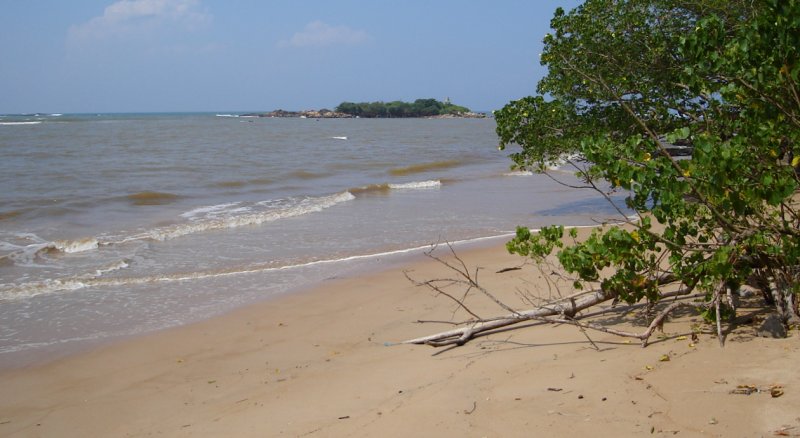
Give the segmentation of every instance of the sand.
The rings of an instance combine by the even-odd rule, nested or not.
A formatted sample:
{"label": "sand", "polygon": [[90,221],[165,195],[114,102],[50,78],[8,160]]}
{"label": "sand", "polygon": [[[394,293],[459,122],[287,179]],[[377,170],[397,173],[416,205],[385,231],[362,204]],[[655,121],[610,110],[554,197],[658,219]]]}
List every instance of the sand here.
{"label": "sand", "polygon": [[[0,436],[119,437],[135,436],[338,437],[450,436],[469,437],[550,436],[720,436],[754,437],[779,435],[800,436],[800,384],[800,345],[796,331],[787,340],[758,338],[751,327],[741,327],[729,335],[724,349],[711,334],[701,334],[695,342],[689,336],[695,315],[685,314],[666,323],[663,334],[646,348],[600,332],[589,333],[598,351],[576,327],[547,325],[497,333],[451,349],[393,343],[448,328],[444,325],[415,323],[420,319],[451,319],[455,304],[409,282],[403,270],[420,279],[451,276],[442,265],[426,259],[372,274],[328,280],[315,289],[260,303],[210,320],[109,345],[44,364],[0,373]],[[495,275],[497,270],[520,265],[521,259],[507,254],[501,244],[485,248],[466,249],[459,254],[469,266],[478,266],[485,285],[516,306],[520,301],[517,290],[545,290],[541,275],[531,266]],[[635,313],[632,325],[611,315],[602,322],[641,332]],[[475,308],[489,316],[504,313],[500,308],[474,298]],[[761,391],[748,395],[731,393],[739,385],[753,385]],[[768,388],[779,384],[785,394],[772,398]]]}

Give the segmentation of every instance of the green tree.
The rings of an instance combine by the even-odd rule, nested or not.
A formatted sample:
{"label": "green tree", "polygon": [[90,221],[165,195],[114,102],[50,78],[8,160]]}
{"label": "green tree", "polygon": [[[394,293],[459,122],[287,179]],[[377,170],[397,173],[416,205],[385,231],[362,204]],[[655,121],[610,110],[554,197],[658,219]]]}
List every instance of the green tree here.
{"label": "green tree", "polygon": [[386,102],[364,102],[358,103],[348,102],[344,102],[336,107],[336,111],[356,116],[371,118],[380,117],[425,117],[448,114],[461,114],[471,112],[468,108],[461,106],[450,104],[447,105],[434,99],[418,99],[411,103],[399,101]]}
{"label": "green tree", "polygon": [[387,110],[388,116],[396,118],[401,117],[406,117],[410,112],[410,106],[408,103],[400,101],[394,101],[387,104]]}
{"label": "green tree", "polygon": [[[562,244],[563,228],[552,227],[539,234],[520,227],[508,250],[538,259],[555,251],[562,266],[583,281],[599,281],[606,296],[633,302],[643,299],[658,300],[665,282],[682,284],[686,293],[697,290],[707,293],[707,303],[717,320],[726,303],[733,304],[727,289],[756,277],[785,317],[797,312],[798,277],[800,273],[800,216],[797,203],[798,178],[796,168],[800,159],[800,54],[800,3],[796,0],[728,1],[708,0],[590,0],[568,13],[558,8],[551,22],[553,32],[545,36],[541,62],[549,72],[538,84],[538,95],[511,102],[495,114],[501,149],[512,143],[521,147],[511,155],[515,167],[540,170],[572,153],[580,153],[589,164],[576,166],[579,177],[595,189],[603,191],[602,183],[626,194],[625,205],[639,216],[628,229],[615,226],[594,233],[586,242],[569,245]],[[669,146],[680,142],[694,150],[689,160],[671,156]]]}
{"label": "green tree", "polygon": [[338,112],[349,114],[355,116],[360,116],[361,110],[358,104],[351,102],[342,102],[334,109]]}

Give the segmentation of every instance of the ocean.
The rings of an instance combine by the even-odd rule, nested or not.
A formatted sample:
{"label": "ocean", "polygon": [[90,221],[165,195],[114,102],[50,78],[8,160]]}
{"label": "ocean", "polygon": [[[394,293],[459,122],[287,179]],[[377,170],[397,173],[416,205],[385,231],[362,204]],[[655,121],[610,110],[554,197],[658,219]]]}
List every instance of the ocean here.
{"label": "ocean", "polygon": [[[213,114],[64,114],[0,116],[0,368],[55,356],[97,343],[181,325],[217,315],[248,304],[319,284],[326,279],[380,268],[380,264],[419,252],[436,242],[467,242],[510,235],[518,224],[535,228],[548,224],[585,225],[614,216],[614,212],[593,192],[571,189],[543,175],[509,171],[510,159],[497,149],[494,119],[340,119],[250,118]],[[575,182],[570,172],[556,172],[566,182]]]}

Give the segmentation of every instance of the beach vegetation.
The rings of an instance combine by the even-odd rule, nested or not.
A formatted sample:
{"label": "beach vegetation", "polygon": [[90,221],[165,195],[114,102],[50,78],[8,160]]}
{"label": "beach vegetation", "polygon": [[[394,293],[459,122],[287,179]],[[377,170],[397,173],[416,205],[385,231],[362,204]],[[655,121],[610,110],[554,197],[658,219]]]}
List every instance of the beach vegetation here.
{"label": "beach vegetation", "polygon": [[[714,322],[721,343],[723,321],[734,322],[740,286],[748,284],[762,291],[764,300],[785,323],[797,318],[800,281],[800,211],[798,207],[800,136],[800,0],[588,0],[571,11],[556,9],[540,60],[549,72],[538,84],[536,95],[514,100],[495,113],[501,149],[512,148],[513,168],[545,172],[556,162],[573,170],[579,181],[563,183],[592,190],[612,203],[620,214],[582,241],[568,239],[562,226],[547,227],[536,233],[521,226],[507,249],[540,263],[553,258],[573,278],[578,294],[550,306],[558,311],[535,314],[569,319],[576,314],[575,297],[580,297],[582,309],[612,299],[631,304],[645,302],[651,307],[670,298],[657,320],[681,305],[679,297],[694,297],[686,302]],[[425,342],[462,343],[476,332],[475,325],[440,338],[425,338]],[[524,319],[518,311],[509,315],[509,323]]]}
{"label": "beach vegetation", "polygon": [[[661,285],[656,279],[667,277],[705,294],[710,308],[734,307],[727,298],[729,291],[757,276],[765,277],[761,284],[778,290],[763,291],[785,319],[797,313],[798,271],[800,267],[800,218],[796,201],[800,147],[800,51],[800,2],[770,0],[761,2],[660,0],[638,1],[590,0],[569,13],[558,9],[551,23],[554,32],[546,36],[541,61],[550,71],[538,86],[538,95],[512,102],[495,115],[502,146],[516,143],[522,147],[511,156],[516,167],[542,170],[568,153],[578,153],[586,161],[573,167],[586,185],[598,190],[624,192],[625,205],[619,209],[636,214],[626,230],[616,226],[594,233],[588,240],[558,249],[558,259],[567,271],[576,274],[581,282],[600,280],[603,289],[630,303],[643,299],[658,300]],[[563,233],[529,233],[523,230],[508,244],[510,251],[540,257],[547,255]],[[676,144],[692,148],[689,159],[679,159],[669,150]]]}

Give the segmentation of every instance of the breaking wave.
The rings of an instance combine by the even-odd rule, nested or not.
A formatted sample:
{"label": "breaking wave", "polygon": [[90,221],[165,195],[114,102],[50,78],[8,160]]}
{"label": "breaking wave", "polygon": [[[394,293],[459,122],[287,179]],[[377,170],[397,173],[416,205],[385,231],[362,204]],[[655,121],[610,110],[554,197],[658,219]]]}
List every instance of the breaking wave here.
{"label": "breaking wave", "polygon": [[427,189],[437,188],[441,187],[442,183],[440,180],[427,180],[429,181],[424,181],[404,183],[394,183],[374,184],[350,189],[347,191],[357,196],[365,194],[387,194],[394,190],[404,190]]}
{"label": "breaking wave", "polygon": [[329,196],[288,198],[250,203],[239,202],[200,207],[181,214],[182,222],[126,235],[90,237],[81,239],[48,241],[33,234],[19,234],[0,242],[0,265],[39,266],[48,255],[71,254],[94,250],[104,246],[118,245],[138,241],[164,241],[196,233],[229,229],[245,226],[252,226],[317,212],[356,198],[352,193],[346,191]]}
{"label": "breaking wave", "polygon": [[531,171],[526,171],[519,170],[515,171],[511,171],[504,174],[506,176],[531,176],[535,174]]}
{"label": "breaking wave", "polygon": [[[102,269],[98,269],[93,273],[58,279],[50,279],[17,284],[0,284],[0,301],[22,299],[58,292],[78,290],[91,287],[106,287],[166,283],[244,275],[276,271],[293,270],[318,265],[324,265],[408,253],[416,251],[430,250],[431,245],[424,245],[415,247],[372,253],[347,256],[338,258],[320,259],[285,265],[277,265],[270,262],[225,270],[199,271],[136,277],[125,277],[103,278],[104,274],[129,267],[128,261],[121,261]],[[454,245],[512,236],[509,234],[504,234],[499,236],[491,236],[452,242],[449,244]]]}
{"label": "breaking wave", "polygon": [[97,249],[99,245],[97,238],[84,238],[86,239],[72,240],[60,240],[53,242],[53,247],[57,250],[64,253],[75,253]]}
{"label": "breaking wave", "polygon": [[184,213],[180,215],[191,222],[153,229],[131,237],[124,241],[147,239],[162,241],[194,233],[209,231],[229,229],[243,226],[258,225],[282,219],[294,217],[321,211],[341,203],[355,199],[354,195],[348,191],[336,194],[320,197],[289,198],[276,200],[264,201],[250,205],[238,203],[232,203],[203,207]]}
{"label": "breaking wave", "polygon": [[69,254],[78,253],[97,249],[100,243],[96,238],[91,237],[82,239],[47,241],[40,238],[32,234],[22,234],[17,236],[18,243],[0,241],[0,266],[5,265],[34,266],[39,264],[38,260],[48,254],[60,253]]}
{"label": "breaking wave", "polygon": [[43,122],[41,121],[18,121],[16,122],[0,122],[0,125],[8,126],[19,125],[35,125],[40,124]]}
{"label": "breaking wave", "polygon": [[554,160],[547,165],[550,170],[557,170],[561,171],[570,170],[574,170],[573,165],[568,163],[576,163],[585,162],[585,158],[580,154],[577,153],[573,154],[562,154],[558,159]]}
{"label": "breaking wave", "polygon": [[442,185],[441,181],[437,180],[430,180],[426,181],[414,182],[395,184],[389,184],[389,188],[400,190],[406,190],[423,189],[438,188]]}

